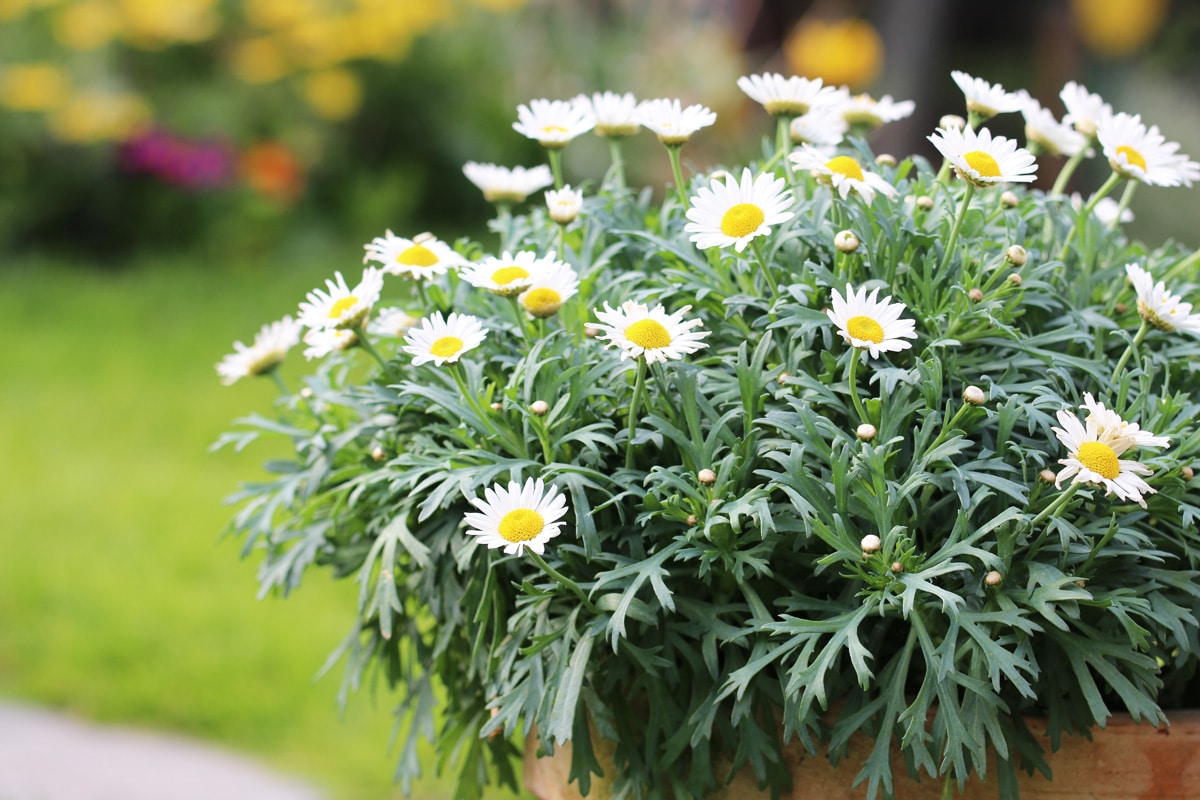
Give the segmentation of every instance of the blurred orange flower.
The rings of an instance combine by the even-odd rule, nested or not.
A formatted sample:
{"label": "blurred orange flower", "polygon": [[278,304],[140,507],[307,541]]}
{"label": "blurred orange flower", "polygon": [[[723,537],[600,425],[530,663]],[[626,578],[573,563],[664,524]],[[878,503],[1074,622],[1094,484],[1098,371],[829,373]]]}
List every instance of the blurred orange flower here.
{"label": "blurred orange flower", "polygon": [[253,145],[242,153],[239,160],[239,172],[245,182],[255,191],[280,203],[287,204],[294,202],[302,193],[304,186],[303,168],[297,156],[287,147],[281,143],[268,141]]}
{"label": "blurred orange flower", "polygon": [[851,18],[831,21],[813,18],[799,20],[783,44],[785,58],[794,74],[811,78],[822,78],[828,85],[848,85],[851,89],[865,88],[876,78],[883,64],[884,50],[882,39],[871,24],[864,20]]}

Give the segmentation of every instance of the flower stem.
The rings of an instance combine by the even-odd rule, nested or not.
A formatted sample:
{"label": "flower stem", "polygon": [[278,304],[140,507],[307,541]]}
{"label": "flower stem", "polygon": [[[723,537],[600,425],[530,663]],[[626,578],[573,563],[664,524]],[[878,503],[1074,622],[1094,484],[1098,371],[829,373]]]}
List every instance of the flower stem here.
{"label": "flower stem", "polygon": [[686,209],[688,202],[680,161],[680,154],[681,146],[675,146],[667,145],[667,149],[671,163],[677,192],[681,205]]}
{"label": "flower stem", "polygon": [[1114,189],[1121,177],[1117,172],[1113,171],[1105,182],[1092,196],[1087,203],[1077,214],[1075,225],[1068,234],[1059,253],[1059,260],[1064,261],[1074,238],[1087,223],[1091,216],[1097,203]]}
{"label": "flower stem", "polygon": [[1141,344],[1148,332],[1150,327],[1149,323],[1143,319],[1139,328],[1134,338],[1124,351],[1118,362],[1110,379],[1109,384],[1112,388],[1116,386],[1120,375],[1127,363],[1134,350]]}
{"label": "flower stem", "polygon": [[360,325],[354,328],[353,330],[357,338],[357,345],[369,354],[380,366],[383,372],[386,376],[391,377],[391,367],[382,357],[370,342],[364,327]]}
{"label": "flower stem", "polygon": [[[1058,512],[1062,510],[1081,486],[1081,483],[1072,483],[1065,491],[1032,520],[1029,527],[1031,532],[1038,528],[1040,524],[1050,517],[1057,516]],[[1031,545],[1028,552],[1031,557],[1039,549],[1049,530],[1045,529]]]}
{"label": "flower stem", "polygon": [[277,366],[270,369],[267,374],[269,374],[279,389],[282,395],[290,397],[291,393],[279,372],[278,366]]}
{"label": "flower stem", "polygon": [[566,577],[549,565],[541,555],[529,548],[523,548],[523,552],[545,573],[556,582],[576,595],[585,609],[591,613],[596,614],[597,610],[580,587],[573,581]]}
{"label": "flower stem", "polygon": [[496,222],[500,239],[499,248],[499,252],[504,252],[507,248],[511,230],[511,204],[507,202],[496,202],[497,213]]}
{"label": "flower stem", "polygon": [[625,179],[624,162],[620,137],[611,137],[608,141],[611,161],[610,172],[613,188],[617,190],[624,190],[625,186]]}
{"label": "flower stem", "polygon": [[789,156],[791,143],[790,128],[792,116],[787,115],[780,115],[777,119],[777,151],[784,164],[789,185],[794,182],[794,172],[792,163]]}
{"label": "flower stem", "polygon": [[1116,229],[1119,225],[1122,214],[1126,211],[1140,182],[1133,180],[1129,180],[1124,190],[1116,212],[1106,227],[1110,230]]}
{"label": "flower stem", "polygon": [[778,285],[771,272],[771,265],[764,253],[759,238],[751,239],[751,243],[759,263],[761,271],[768,284],[775,299],[780,299],[780,293]]}
{"label": "flower stem", "polygon": [[1085,157],[1091,143],[1090,141],[1076,153],[1067,160],[1060,171],[1050,192],[1048,197],[1058,197],[1062,196],[1071,177],[1076,169]]}
{"label": "flower stem", "polygon": [[945,278],[945,272],[950,262],[960,231],[963,222],[975,190],[975,185],[968,181],[963,197],[962,202],[957,212],[941,263],[938,270],[937,276],[940,280]]}
{"label": "flower stem", "polygon": [[636,362],[636,370],[634,390],[630,405],[627,426],[628,434],[625,464],[626,469],[631,469],[633,465],[633,445],[636,427],[638,409],[641,402],[645,382],[646,370],[646,362],[644,357],[637,357]]}
{"label": "flower stem", "polygon": [[562,153],[561,149],[555,148],[549,148],[547,151],[550,164],[554,178],[556,190],[561,190],[564,184],[562,174]]}
{"label": "flower stem", "polygon": [[858,389],[856,377],[857,367],[861,355],[862,349],[855,347],[852,351],[848,365],[847,376],[847,382],[849,385],[852,402],[861,422],[865,423],[869,423],[870,421],[858,393]]}

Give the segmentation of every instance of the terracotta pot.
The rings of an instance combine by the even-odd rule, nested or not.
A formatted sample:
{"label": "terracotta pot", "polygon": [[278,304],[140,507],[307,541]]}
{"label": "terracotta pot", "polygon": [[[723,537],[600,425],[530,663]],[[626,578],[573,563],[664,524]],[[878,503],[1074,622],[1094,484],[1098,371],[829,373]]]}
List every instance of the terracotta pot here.
{"label": "terracotta pot", "polygon": [[[1080,737],[1065,737],[1059,750],[1046,756],[1055,778],[1052,782],[1020,772],[1019,788],[1022,800],[1200,800],[1200,711],[1179,711],[1169,714],[1171,727],[1159,729],[1132,721],[1127,714],[1113,715],[1105,729],[1093,729],[1093,741]],[[850,785],[870,751],[870,741],[863,739],[852,743],[848,756],[835,768],[824,758],[809,757],[798,743],[786,752],[795,777],[793,792],[782,796],[794,800],[861,800],[867,794],[864,784],[852,789]],[[526,788],[540,800],[581,800],[577,785],[567,783],[570,758],[569,742],[549,757],[535,758],[536,743],[527,743],[524,776]],[[897,800],[941,800],[941,782],[927,779],[918,783],[908,779],[900,758],[895,765]],[[752,778],[742,774],[729,786],[711,796],[723,800],[763,797]],[[955,794],[956,800],[996,800],[997,790],[994,782],[971,781],[964,792]],[[589,800],[607,800],[610,796],[607,780],[594,778]],[[605,763],[603,741],[596,746],[597,757]]]}

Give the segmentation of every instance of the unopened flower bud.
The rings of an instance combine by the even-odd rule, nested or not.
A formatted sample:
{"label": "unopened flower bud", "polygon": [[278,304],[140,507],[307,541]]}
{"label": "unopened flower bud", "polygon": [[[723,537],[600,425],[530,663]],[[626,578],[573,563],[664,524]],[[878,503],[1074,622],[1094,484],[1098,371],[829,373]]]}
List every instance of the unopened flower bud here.
{"label": "unopened flower bud", "polygon": [[1020,267],[1024,266],[1027,261],[1027,252],[1023,246],[1014,244],[1007,248],[1005,255],[1006,259],[1015,266]]}
{"label": "unopened flower bud", "polygon": [[1183,466],[1181,469],[1181,475],[1185,481],[1191,481],[1194,477],[1194,471],[1192,467],[1188,466]]}
{"label": "unopened flower bud", "polygon": [[1039,472],[1039,479],[1048,484],[1054,484],[1057,479],[1056,473],[1049,469],[1044,469]]}
{"label": "unopened flower bud", "polygon": [[311,399],[314,395],[313,390],[309,387],[305,386],[300,389],[299,393],[300,397],[306,400]]}
{"label": "unopened flower bud", "polygon": [[933,198],[927,195],[921,195],[916,198],[915,202],[917,207],[923,210],[931,210],[934,206],[934,202]]}
{"label": "unopened flower bud", "polygon": [[1014,273],[1009,275],[1007,279],[1009,283],[1014,286],[1018,287],[1022,286],[1023,282],[1023,278],[1018,274]]}
{"label": "unopened flower bud", "polygon": [[581,190],[572,189],[570,185],[566,185],[562,189],[546,191],[545,195],[549,215],[553,221],[561,225],[566,225],[574,221],[581,210],[583,198]]}
{"label": "unopened flower bud", "polygon": [[371,450],[371,456],[374,461],[379,462],[384,460],[386,456],[385,452],[381,446],[377,445]]}
{"label": "unopened flower bud", "polygon": [[904,567],[902,563],[898,561],[893,562],[890,568],[893,573],[898,574],[904,572]]}
{"label": "unopened flower bud", "polygon": [[712,485],[716,480],[716,473],[710,469],[705,468],[700,470],[697,475],[697,477],[700,483],[706,485]]}
{"label": "unopened flower bud", "polygon": [[961,116],[952,114],[948,114],[941,117],[939,121],[939,127],[945,130],[963,130],[966,126],[966,120]]}
{"label": "unopened flower bud", "polygon": [[588,324],[584,326],[584,335],[590,338],[595,338],[601,332],[600,328],[594,325]]}
{"label": "unopened flower bud", "polygon": [[874,553],[880,550],[882,546],[882,542],[879,536],[874,534],[870,534],[863,537],[860,542],[861,548],[864,554]]}
{"label": "unopened flower bud", "polygon": [[726,182],[732,175],[726,170],[719,169],[713,171],[710,177],[712,181]]}
{"label": "unopened flower bud", "polygon": [[494,411],[498,412],[502,410],[503,406],[500,402],[494,402],[490,404],[490,408]]}
{"label": "unopened flower bud", "polygon": [[992,570],[985,575],[984,581],[987,586],[994,587],[998,585],[1002,582],[1003,578],[1002,574],[998,571]]}
{"label": "unopened flower bud", "polygon": [[1019,198],[1012,190],[1006,190],[1001,195],[1000,200],[1003,205],[1009,208],[1016,208],[1019,204]]}
{"label": "unopened flower bud", "polygon": [[691,513],[686,519],[686,524],[690,527],[696,525],[698,521],[697,516]]}
{"label": "unopened flower bud", "polygon": [[1074,582],[1079,588],[1084,589],[1087,585],[1087,581],[1083,579],[1079,579]]}
{"label": "unopened flower bud", "polygon": [[861,440],[867,442],[871,441],[877,436],[877,427],[869,423],[862,423],[856,427],[856,436]]}
{"label": "unopened flower bud", "polygon": [[969,299],[973,302],[979,302],[983,300],[984,295],[981,289],[977,288],[973,288],[969,290],[968,295]]}
{"label": "unopened flower bud", "polygon": [[963,400],[972,405],[978,406],[984,404],[987,398],[985,393],[979,386],[969,385],[963,390]]}
{"label": "unopened flower bud", "polygon": [[543,400],[536,400],[530,406],[530,411],[537,416],[543,416],[549,412],[549,404]]}
{"label": "unopened flower bud", "polygon": [[836,234],[834,242],[837,250],[843,253],[853,253],[858,249],[860,242],[858,238],[852,231],[846,230],[842,230]]}
{"label": "unopened flower bud", "polygon": [[1128,305],[1125,303],[1119,302],[1113,307],[1117,314],[1122,314],[1126,313],[1128,309]]}
{"label": "unopened flower bud", "polygon": [[875,163],[880,166],[895,166],[897,162],[895,156],[887,153],[881,153],[875,157]]}

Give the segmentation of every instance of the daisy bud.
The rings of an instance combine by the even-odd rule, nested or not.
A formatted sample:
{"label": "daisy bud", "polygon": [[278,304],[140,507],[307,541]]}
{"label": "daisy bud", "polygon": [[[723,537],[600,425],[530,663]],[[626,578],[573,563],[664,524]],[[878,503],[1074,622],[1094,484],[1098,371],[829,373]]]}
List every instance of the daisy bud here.
{"label": "daisy bud", "polygon": [[686,518],[686,524],[690,527],[695,526],[698,521],[696,515],[692,514]]}
{"label": "daisy bud", "polygon": [[313,390],[309,387],[305,386],[300,389],[299,393],[300,397],[306,400],[311,399],[314,395]]}
{"label": "daisy bud", "polygon": [[712,485],[716,480],[716,475],[714,471],[706,468],[699,471],[697,477],[700,483],[706,485]]}
{"label": "daisy bud", "polygon": [[986,403],[986,396],[983,390],[979,386],[970,385],[965,388],[963,392],[963,397],[964,401],[972,405],[978,406]]}
{"label": "daisy bud", "polygon": [[1194,470],[1189,466],[1183,466],[1181,469],[1181,475],[1185,481],[1191,481],[1194,477]]}
{"label": "daisy bud", "polygon": [[860,543],[861,548],[864,554],[869,554],[881,550],[882,542],[879,536],[871,534],[863,537]]}
{"label": "daisy bud", "polygon": [[1001,195],[1001,203],[1008,208],[1016,208],[1019,204],[1019,199],[1015,193],[1010,190],[1006,190]]}
{"label": "daisy bud", "polygon": [[984,581],[987,586],[994,587],[998,585],[1002,582],[1003,578],[1002,574],[998,571],[992,570],[985,575]]}
{"label": "daisy bud", "polygon": [[867,442],[871,441],[877,436],[877,428],[873,425],[869,423],[863,423],[856,427],[856,436],[861,440]]}
{"label": "daisy bud", "polygon": [[494,402],[490,404],[490,408],[494,411],[498,412],[502,410],[503,406],[500,402]]}
{"label": "daisy bud", "polygon": [[978,288],[973,288],[969,290],[968,295],[969,299],[973,302],[979,302],[983,300],[984,295],[982,291]]}
{"label": "daisy bud", "polygon": [[584,333],[586,337],[591,338],[595,338],[601,332],[600,328],[594,325],[588,324],[584,326]]}
{"label": "daisy bud", "polygon": [[1075,580],[1075,583],[1079,588],[1084,589],[1087,585],[1087,581],[1083,579]]}
{"label": "daisy bud", "polygon": [[896,158],[892,154],[883,153],[876,156],[875,163],[880,166],[895,166],[897,162]]}
{"label": "daisy bud", "polygon": [[1057,478],[1056,473],[1048,469],[1044,469],[1039,472],[1039,479],[1045,483],[1050,484],[1054,484]]}
{"label": "daisy bud", "polygon": [[559,190],[548,190],[545,194],[549,215],[554,222],[564,226],[574,221],[581,210],[583,197],[582,190],[574,190],[568,185]]}
{"label": "daisy bud", "polygon": [[860,242],[858,238],[852,231],[847,230],[843,230],[836,234],[834,242],[837,250],[843,253],[853,253],[858,249]]}
{"label": "daisy bud", "polygon": [[916,198],[915,202],[917,207],[927,211],[932,209],[934,205],[934,201],[933,198],[927,195],[921,195]]}
{"label": "daisy bud", "polygon": [[371,450],[371,456],[374,461],[379,462],[383,461],[386,455],[382,447],[377,445]]}
{"label": "daisy bud", "polygon": [[728,171],[719,169],[713,171],[710,177],[712,181],[726,182],[729,178],[734,177]]}
{"label": "daisy bud", "polygon": [[893,562],[890,568],[893,573],[898,574],[904,572],[904,567],[902,563],[898,561]]}
{"label": "daisy bud", "polygon": [[1023,278],[1018,274],[1014,273],[1009,275],[1007,279],[1009,283],[1016,287],[1020,287],[1023,283]]}
{"label": "daisy bud", "polygon": [[1025,265],[1027,261],[1027,251],[1021,245],[1012,245],[1007,248],[1005,256],[1008,261],[1017,267],[1021,267]]}
{"label": "daisy bud", "polygon": [[537,416],[543,416],[549,412],[549,406],[547,402],[542,400],[536,400],[530,406],[530,411]]}
{"label": "daisy bud", "polygon": [[1119,302],[1113,307],[1117,314],[1122,314],[1126,313],[1128,309],[1128,305],[1124,303]]}
{"label": "daisy bud", "polygon": [[950,129],[963,130],[966,126],[966,120],[961,116],[952,114],[948,114],[941,117],[939,121],[939,127],[945,130],[952,130]]}

